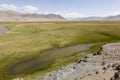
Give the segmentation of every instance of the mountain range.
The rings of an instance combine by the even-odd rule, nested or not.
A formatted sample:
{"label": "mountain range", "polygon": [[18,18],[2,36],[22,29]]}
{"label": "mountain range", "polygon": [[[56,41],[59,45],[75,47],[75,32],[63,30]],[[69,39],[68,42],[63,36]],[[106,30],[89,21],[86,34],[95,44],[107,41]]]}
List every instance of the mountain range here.
{"label": "mountain range", "polygon": [[[67,19],[60,15],[56,14],[39,14],[35,13],[29,14],[21,13],[14,11],[6,11],[0,10],[0,22],[32,22],[47,21],[66,21],[70,19]],[[75,19],[71,19],[69,20],[76,21],[93,21],[91,20],[98,21],[96,20],[100,21],[98,20],[114,21],[119,21],[120,19],[120,15],[117,15],[113,16],[101,17],[93,16],[89,17],[79,18],[79,17]]]}
{"label": "mountain range", "polygon": [[15,22],[19,21],[18,22],[20,21],[23,22],[23,21],[27,22],[34,21],[32,22],[36,21],[34,22],[39,21],[63,21],[66,19],[60,15],[54,14],[35,14],[37,13],[29,14],[25,14],[13,11],[0,11],[0,22],[4,22],[9,21],[7,22],[11,21],[9,22],[17,21]]}
{"label": "mountain range", "polygon": [[80,21],[78,20],[83,21],[89,21],[93,20],[98,21],[96,20],[100,21],[99,20],[112,21],[119,21],[120,19],[120,15],[114,15],[116,16],[111,16],[103,17],[99,17],[95,16],[82,18],[77,18],[73,20],[75,20]]}

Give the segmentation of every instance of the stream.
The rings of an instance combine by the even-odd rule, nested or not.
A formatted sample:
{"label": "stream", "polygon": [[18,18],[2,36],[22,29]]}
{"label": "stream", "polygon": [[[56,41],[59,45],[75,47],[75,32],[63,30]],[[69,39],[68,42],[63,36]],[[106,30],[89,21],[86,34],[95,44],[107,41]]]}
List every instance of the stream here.
{"label": "stream", "polygon": [[7,71],[8,75],[13,75],[26,74],[34,72],[39,70],[53,63],[56,59],[68,57],[73,55],[79,52],[83,52],[88,50],[92,45],[93,47],[93,44],[80,44],[78,45],[70,46],[62,48],[57,48],[53,49],[43,52],[40,56],[27,59],[23,60],[22,60],[10,66],[9,67]]}

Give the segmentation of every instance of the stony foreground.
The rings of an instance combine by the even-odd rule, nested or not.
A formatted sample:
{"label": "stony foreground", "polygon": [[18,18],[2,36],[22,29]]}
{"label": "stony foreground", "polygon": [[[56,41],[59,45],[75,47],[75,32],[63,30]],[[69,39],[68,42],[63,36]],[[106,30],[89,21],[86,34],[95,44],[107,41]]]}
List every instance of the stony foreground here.
{"label": "stony foreground", "polygon": [[120,43],[112,43],[110,44],[104,45],[98,52],[93,54],[94,55],[89,55],[82,59],[78,60],[78,62],[76,63],[71,64],[58,70],[53,72],[47,73],[44,77],[35,79],[36,80],[120,80]]}

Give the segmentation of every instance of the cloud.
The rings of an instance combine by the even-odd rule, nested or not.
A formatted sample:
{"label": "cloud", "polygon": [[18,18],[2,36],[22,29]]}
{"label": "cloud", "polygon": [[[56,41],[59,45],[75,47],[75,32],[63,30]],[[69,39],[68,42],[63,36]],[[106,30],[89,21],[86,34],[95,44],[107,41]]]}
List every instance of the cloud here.
{"label": "cloud", "polygon": [[[103,14],[103,16],[109,16],[107,15],[111,16],[110,15],[114,16],[115,15],[119,15],[120,14],[120,10],[116,10],[114,11],[109,11]],[[102,15],[101,14],[101,16],[102,16]]]}
{"label": "cloud", "polygon": [[36,7],[31,5],[25,5],[25,6],[21,8],[24,12],[25,13],[38,13],[39,11],[40,10]]}
{"label": "cloud", "polygon": [[77,12],[69,12],[71,13],[66,13],[60,14],[63,16],[67,18],[73,17],[71,18],[83,17],[83,15]]}
{"label": "cloud", "polygon": [[0,10],[11,10],[20,12],[25,13],[38,13],[39,11],[40,10],[36,7],[31,5],[26,5],[22,7],[13,5],[14,4],[0,4]]}
{"label": "cloud", "polygon": [[18,7],[12,4],[0,4],[0,10],[12,10],[16,11]]}
{"label": "cloud", "polygon": [[[86,15],[81,14],[77,12],[54,12],[54,14],[58,14],[66,18],[73,18],[82,17],[86,17]],[[49,13],[48,11],[47,14]]]}
{"label": "cloud", "polygon": [[[10,10],[17,11],[23,13],[38,13],[49,14],[52,13],[47,11],[43,12],[40,12],[38,8],[36,6],[30,5],[18,6],[11,4],[0,4],[0,10]],[[85,16],[77,12],[51,12],[54,14],[58,14],[66,18],[73,18],[81,17]]]}
{"label": "cloud", "polygon": [[120,10],[113,10],[109,11],[105,11],[101,13],[91,14],[93,15],[88,15],[88,18],[90,16],[94,16],[103,17],[112,16],[119,15],[120,14]]}

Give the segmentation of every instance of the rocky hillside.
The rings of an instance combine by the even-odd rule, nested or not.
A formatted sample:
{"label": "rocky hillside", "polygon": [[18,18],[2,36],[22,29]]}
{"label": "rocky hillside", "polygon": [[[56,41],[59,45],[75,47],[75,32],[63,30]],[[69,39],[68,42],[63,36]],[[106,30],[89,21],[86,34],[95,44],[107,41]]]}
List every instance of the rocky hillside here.
{"label": "rocky hillside", "polygon": [[37,78],[34,80],[120,80],[120,43],[113,43],[105,45],[100,49],[100,50],[92,55],[89,55],[84,58],[78,60],[78,62],[76,63],[71,64],[65,67],[60,68],[59,70],[48,73],[43,77],[41,78]]}
{"label": "rocky hillside", "polygon": [[7,22],[12,21],[17,21],[15,22],[20,21],[24,22],[22,21],[29,21],[27,22],[32,21],[63,21],[66,19],[60,15],[52,14],[24,14],[13,11],[0,11],[0,22],[2,22],[6,21],[4,22],[9,21]]}

